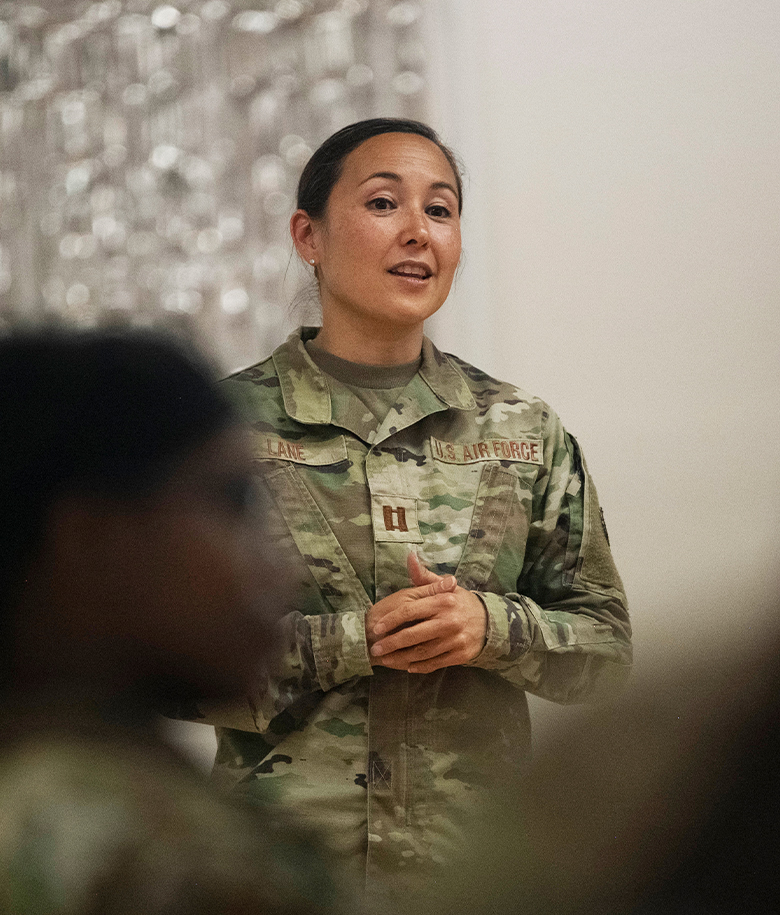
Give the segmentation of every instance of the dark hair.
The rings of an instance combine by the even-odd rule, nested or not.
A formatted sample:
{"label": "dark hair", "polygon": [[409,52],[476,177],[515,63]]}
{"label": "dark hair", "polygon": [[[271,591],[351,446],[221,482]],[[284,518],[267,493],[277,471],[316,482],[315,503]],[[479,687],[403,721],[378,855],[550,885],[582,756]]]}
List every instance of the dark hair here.
{"label": "dark hair", "polygon": [[15,334],[0,340],[0,634],[19,593],[27,568],[41,542],[49,512],[59,497],[73,491],[132,499],[149,492],[166,479],[178,458],[235,420],[233,412],[197,355],[152,332],[59,331]]}
{"label": "dark hair", "polygon": [[354,123],[343,128],[326,139],[313,154],[306,165],[298,183],[297,206],[315,220],[324,217],[330,195],[341,174],[344,161],[349,154],[366,140],[385,133],[410,133],[424,137],[436,145],[445,156],[455,175],[458,197],[458,210],[462,211],[463,190],[460,169],[454,154],[441,140],[435,131],[425,124],[414,120],[393,118],[375,118]]}

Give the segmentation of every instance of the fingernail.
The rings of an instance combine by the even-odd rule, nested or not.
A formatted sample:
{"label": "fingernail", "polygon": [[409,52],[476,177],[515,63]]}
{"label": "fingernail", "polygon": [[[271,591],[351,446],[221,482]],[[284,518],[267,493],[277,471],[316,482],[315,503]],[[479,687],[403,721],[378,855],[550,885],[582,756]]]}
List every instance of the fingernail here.
{"label": "fingernail", "polygon": [[370,650],[372,655],[376,656],[380,656],[384,653],[384,649],[378,645],[373,645]]}
{"label": "fingernail", "polygon": [[374,626],[374,633],[377,635],[385,634],[386,628],[383,624],[379,623]]}
{"label": "fingernail", "polygon": [[456,583],[455,577],[451,575],[447,575],[442,580],[442,584],[444,588],[449,589],[453,587]]}

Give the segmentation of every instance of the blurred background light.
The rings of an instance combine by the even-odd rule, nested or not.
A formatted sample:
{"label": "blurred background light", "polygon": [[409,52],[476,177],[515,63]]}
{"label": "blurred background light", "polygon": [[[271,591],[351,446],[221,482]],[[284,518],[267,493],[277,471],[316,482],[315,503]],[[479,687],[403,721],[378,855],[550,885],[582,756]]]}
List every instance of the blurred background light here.
{"label": "blurred background light", "polygon": [[387,0],[180,0],[171,4],[152,0],[74,0],[33,4],[0,1],[0,326],[42,323],[159,325],[176,329],[205,347],[227,370],[246,364],[281,340],[290,324],[288,303],[307,276],[298,267],[287,233],[298,175],[314,148],[330,133],[353,120],[380,114],[427,117],[425,57],[409,36],[410,26],[419,25],[422,4]]}

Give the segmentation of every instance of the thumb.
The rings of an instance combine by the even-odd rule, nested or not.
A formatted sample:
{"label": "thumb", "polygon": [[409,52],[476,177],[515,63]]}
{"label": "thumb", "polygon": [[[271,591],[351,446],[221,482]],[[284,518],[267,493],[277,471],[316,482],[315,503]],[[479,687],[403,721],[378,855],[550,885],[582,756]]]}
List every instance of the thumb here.
{"label": "thumb", "polygon": [[408,553],[407,562],[407,567],[410,580],[414,587],[418,587],[440,581],[442,577],[428,570],[421,562],[415,551]]}

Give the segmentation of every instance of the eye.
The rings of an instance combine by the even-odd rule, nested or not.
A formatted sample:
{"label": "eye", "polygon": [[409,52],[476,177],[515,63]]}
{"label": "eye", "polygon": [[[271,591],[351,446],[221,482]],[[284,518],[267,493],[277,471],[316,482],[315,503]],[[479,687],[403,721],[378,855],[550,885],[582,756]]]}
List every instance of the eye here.
{"label": "eye", "polygon": [[429,215],[435,218],[447,218],[451,216],[451,212],[449,208],[440,204],[435,205],[426,208]]}
{"label": "eye", "polygon": [[387,211],[395,208],[395,203],[387,197],[378,197],[371,200],[368,204],[369,208],[379,211]]}

